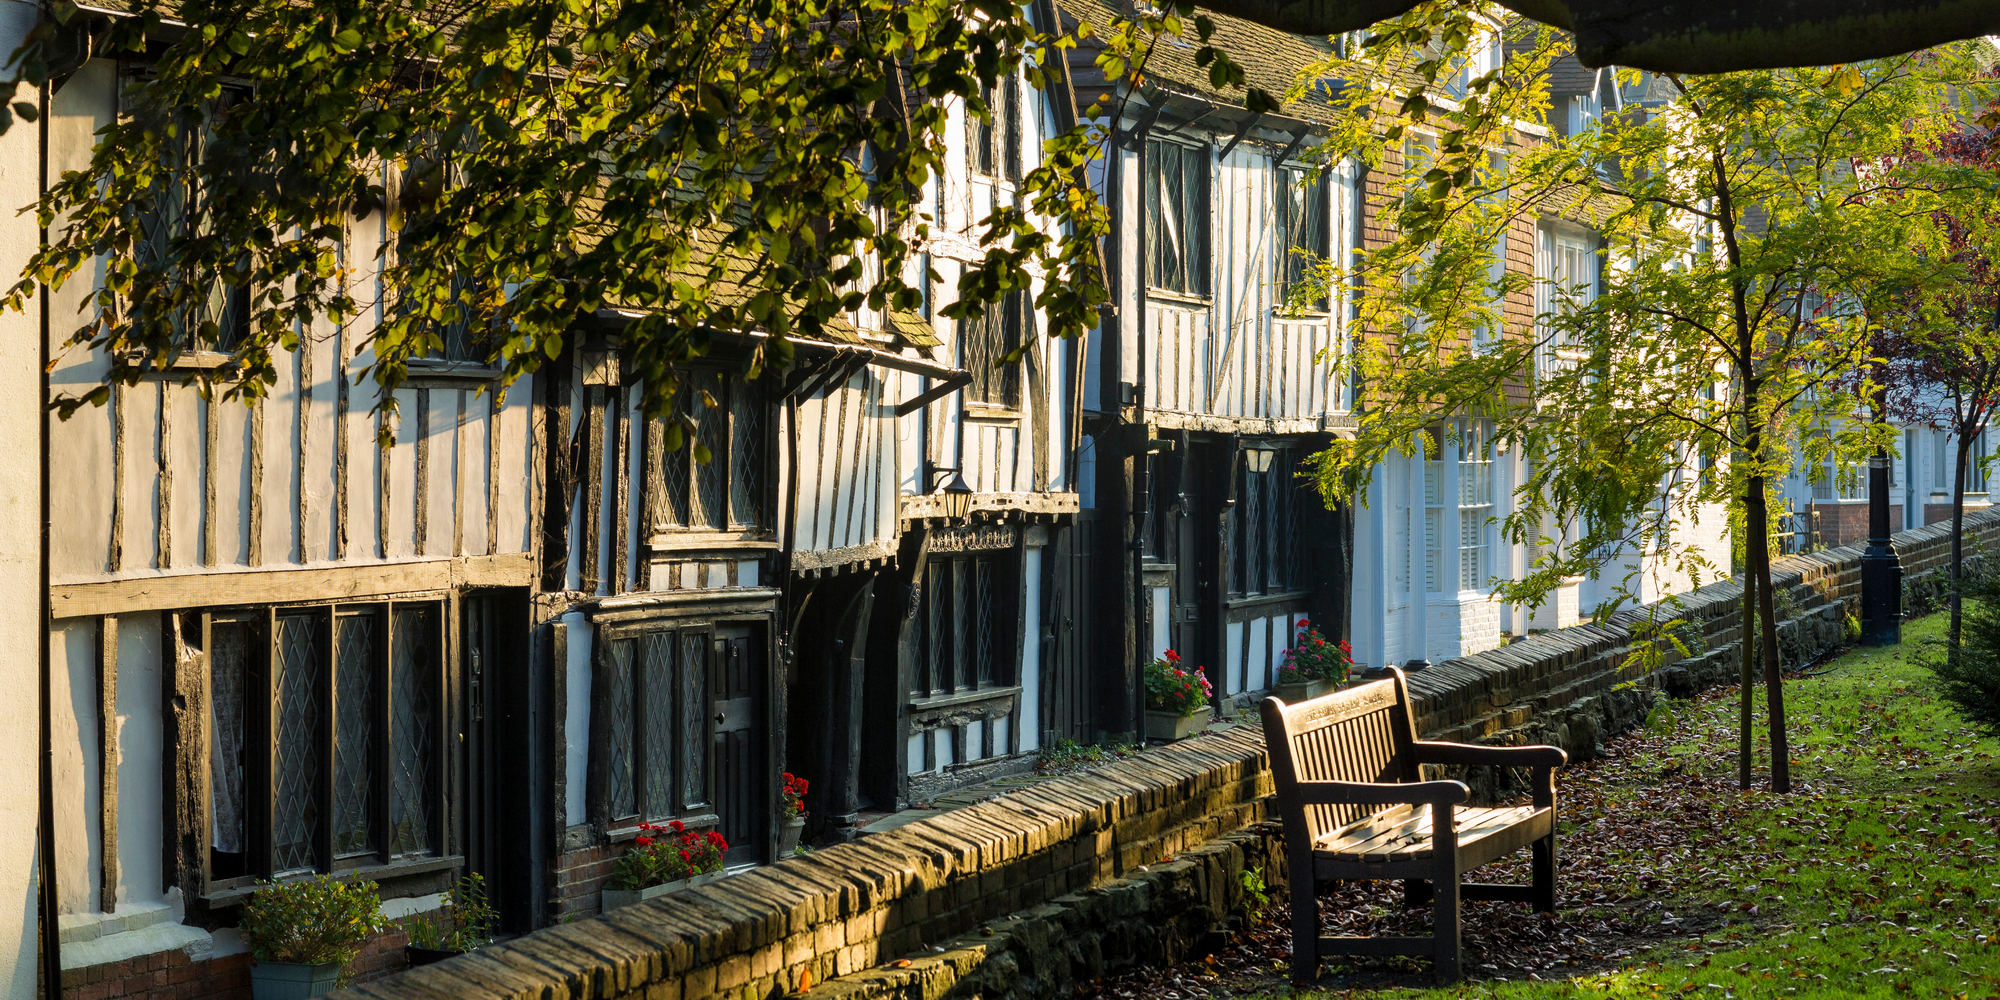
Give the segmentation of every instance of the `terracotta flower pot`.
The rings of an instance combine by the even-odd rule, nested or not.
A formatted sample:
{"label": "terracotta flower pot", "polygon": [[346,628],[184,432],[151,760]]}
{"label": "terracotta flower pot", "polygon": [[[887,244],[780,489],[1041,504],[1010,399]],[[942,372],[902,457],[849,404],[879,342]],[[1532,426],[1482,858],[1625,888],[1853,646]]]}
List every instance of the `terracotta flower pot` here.
{"label": "terracotta flower pot", "polygon": [[1174,713],[1147,710],[1144,714],[1145,720],[1145,734],[1148,739],[1174,741],[1186,738],[1197,726],[1200,713],[1193,715],[1181,715]]}

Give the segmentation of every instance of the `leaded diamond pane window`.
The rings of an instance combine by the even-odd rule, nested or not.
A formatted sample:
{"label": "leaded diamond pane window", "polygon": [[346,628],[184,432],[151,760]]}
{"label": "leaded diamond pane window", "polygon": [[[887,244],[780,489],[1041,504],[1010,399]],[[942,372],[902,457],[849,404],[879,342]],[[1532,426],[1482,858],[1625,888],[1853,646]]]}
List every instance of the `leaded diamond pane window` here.
{"label": "leaded diamond pane window", "polygon": [[609,632],[599,641],[599,659],[593,680],[590,798],[595,821],[610,826],[662,820],[705,810],[709,804],[708,767],[711,705],[708,698],[708,632],[704,629],[650,625]]}
{"label": "leaded diamond pane window", "polygon": [[958,325],[962,366],[973,377],[965,392],[971,401],[997,406],[1016,407],[1020,405],[1021,362],[1011,357],[1023,344],[1026,324],[1033,309],[1025,292],[1009,292],[1000,302],[989,305],[979,317],[962,319]]}
{"label": "leaded diamond pane window", "polygon": [[708,402],[696,411],[696,482],[699,509],[694,519],[701,527],[724,528],[728,527],[728,514],[725,504],[727,471],[729,467],[727,409],[722,401],[726,391],[723,378],[711,373],[700,377],[697,383],[701,389],[698,395]]}
{"label": "leaded diamond pane window", "polygon": [[260,609],[205,616],[211,701],[205,763],[210,777],[208,885],[212,890],[247,883],[248,879],[394,863],[397,858],[444,853],[441,793],[445,786],[446,676],[443,607],[436,600]]}
{"label": "leaded diamond pane window", "polygon": [[[161,145],[151,197],[135,204],[130,216],[134,259],[144,274],[163,274],[173,267],[180,247],[211,235],[217,197],[201,177],[215,129],[244,94],[230,87],[196,108],[184,109],[177,117],[172,137]],[[192,287],[207,287],[207,295],[178,302],[170,319],[179,351],[231,353],[240,345],[249,328],[251,285],[246,281],[249,262],[246,257],[227,281],[221,272],[169,275],[170,280],[184,280]]]}
{"label": "leaded diamond pane window", "polygon": [[657,418],[650,440],[656,443],[656,453],[648,457],[648,479],[657,493],[652,504],[656,530],[729,531],[768,529],[770,516],[768,494],[776,474],[769,439],[769,397],[761,386],[726,377],[719,371],[704,369],[679,373],[680,384],[668,413]]}
{"label": "leaded diamond pane window", "polygon": [[441,648],[439,609],[433,605],[397,606],[391,643],[394,653],[391,723],[393,731],[390,853],[397,856],[433,853],[437,849],[438,748]]}
{"label": "leaded diamond pane window", "polygon": [[1016,684],[1018,657],[1012,603],[1018,579],[1018,557],[1011,550],[931,556],[925,567],[917,619],[919,660],[912,679],[912,695],[921,698]]}
{"label": "leaded diamond pane window", "polygon": [[671,412],[674,434],[662,432],[663,447],[659,464],[664,502],[662,509],[665,525],[686,527],[690,522],[691,477],[687,431],[692,415],[690,409],[691,391],[684,380],[676,392]]}
{"label": "leaded diamond pane window", "polygon": [[602,714],[604,760],[602,783],[602,808],[607,818],[626,818],[634,815],[632,746],[635,738],[636,720],[631,664],[634,642],[628,639],[606,643],[600,659],[598,677],[602,690],[594,700],[593,711]]}
{"label": "leaded diamond pane window", "polygon": [[680,724],[677,728],[681,741],[679,785],[681,806],[686,810],[704,807],[712,800],[709,791],[708,753],[710,742],[707,724],[709,704],[707,655],[709,638],[706,632],[685,629],[679,637],[681,651],[679,681]]}
{"label": "leaded diamond pane window", "polygon": [[1209,149],[1151,140],[1146,144],[1145,203],[1145,238],[1149,253],[1147,276],[1149,287],[1196,296],[1209,295]]}
{"label": "leaded diamond pane window", "polygon": [[[1280,240],[1282,253],[1277,269],[1279,282],[1278,295],[1281,302],[1316,311],[1326,311],[1329,301],[1324,289],[1311,289],[1308,284],[1316,282],[1316,269],[1331,256],[1327,173],[1324,169],[1287,166],[1278,171],[1276,238]],[[1309,298],[1304,297],[1315,290],[1319,293]],[[1290,302],[1297,295],[1299,303]]]}
{"label": "leaded diamond pane window", "polygon": [[274,720],[272,823],[272,866],[275,873],[316,868],[316,845],[322,820],[319,782],[321,739],[322,618],[315,613],[285,614],[277,618],[276,662],[272,674],[272,712]]}
{"label": "leaded diamond pane window", "polygon": [[1292,449],[1251,448],[1244,450],[1238,504],[1233,512],[1232,539],[1233,551],[1231,593],[1237,595],[1280,593],[1302,587],[1298,509],[1302,485],[1298,478],[1298,457]]}
{"label": "leaded diamond pane window", "polygon": [[337,858],[368,851],[371,846],[371,784],[373,736],[375,714],[374,683],[377,671],[374,661],[378,651],[379,616],[371,611],[343,613],[336,618],[335,634],[337,655],[335,663],[333,846]]}
{"label": "leaded diamond pane window", "polygon": [[667,632],[641,636],[639,688],[641,696],[641,804],[648,819],[670,815],[674,809],[672,782],[676,720],[673,704],[676,646],[674,634]]}

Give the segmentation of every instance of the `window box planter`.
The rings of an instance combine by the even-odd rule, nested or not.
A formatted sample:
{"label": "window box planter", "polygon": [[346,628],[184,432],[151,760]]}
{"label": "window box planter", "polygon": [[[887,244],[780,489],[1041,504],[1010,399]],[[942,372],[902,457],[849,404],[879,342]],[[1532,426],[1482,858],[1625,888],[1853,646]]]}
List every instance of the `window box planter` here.
{"label": "window box planter", "polygon": [[329,994],[337,987],[342,963],[336,962],[313,965],[259,962],[252,965],[250,972],[252,996],[255,1000],[309,1000]]}
{"label": "window box planter", "polygon": [[1148,710],[1144,714],[1145,735],[1148,739],[1174,741],[1187,738],[1197,727],[1201,712],[1194,715],[1183,715]]}
{"label": "window box planter", "polygon": [[607,912],[622,907],[657,898],[683,889],[708,883],[722,876],[720,872],[710,872],[684,879],[636,890],[611,889],[607,888],[602,891],[601,912]]}
{"label": "window box planter", "polygon": [[406,948],[408,962],[412,967],[431,964],[466,953],[460,950],[436,948],[425,948],[411,945]]}
{"label": "window box planter", "polygon": [[1293,704],[1328,693],[1334,688],[1333,683],[1322,679],[1313,679],[1305,681],[1279,684],[1273,688],[1273,695],[1289,704]]}

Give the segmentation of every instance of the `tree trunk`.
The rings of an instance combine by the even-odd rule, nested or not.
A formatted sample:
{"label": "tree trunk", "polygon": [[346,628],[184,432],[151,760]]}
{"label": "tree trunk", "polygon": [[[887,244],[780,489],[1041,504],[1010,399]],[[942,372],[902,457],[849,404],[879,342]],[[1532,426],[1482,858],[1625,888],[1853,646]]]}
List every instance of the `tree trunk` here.
{"label": "tree trunk", "polygon": [[1740,658],[1739,778],[1739,789],[1748,790],[1752,787],[1754,766],[1753,692],[1755,681],[1757,597],[1757,577],[1750,563],[1746,546]]}
{"label": "tree trunk", "polygon": [[[1789,793],[1791,785],[1783,700],[1781,659],[1778,646],[1769,549],[1768,511],[1765,478],[1758,474],[1750,477],[1746,499],[1747,542],[1752,572],[1756,575],[1762,634],[1763,663],[1770,724],[1772,763],[1771,787],[1774,792]],[[1750,453],[1757,454],[1754,441]]]}
{"label": "tree trunk", "polygon": [[1957,668],[1960,656],[1962,613],[1962,577],[1964,496],[1972,437],[1964,432],[1966,427],[1960,426],[1956,448],[1953,499],[1951,543],[1949,562],[1949,617],[1946,654],[1948,668]]}

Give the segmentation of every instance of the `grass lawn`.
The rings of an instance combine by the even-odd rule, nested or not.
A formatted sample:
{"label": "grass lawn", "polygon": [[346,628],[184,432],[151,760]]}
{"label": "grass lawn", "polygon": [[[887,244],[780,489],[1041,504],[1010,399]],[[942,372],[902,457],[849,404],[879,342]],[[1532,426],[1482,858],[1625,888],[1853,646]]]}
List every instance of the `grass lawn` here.
{"label": "grass lawn", "polygon": [[[1736,790],[1736,695],[1730,690],[1658,714],[1649,729],[1611,743],[1602,759],[1566,770],[1559,793],[1564,819],[1558,919],[1531,916],[1517,903],[1466,904],[1467,981],[1448,989],[1428,989],[1428,961],[1393,959],[1328,962],[1313,997],[2000,997],[2000,745],[1968,728],[1939,697],[1914,655],[1943,632],[1942,614],[1906,626],[1902,647],[1854,650],[1785,686],[1798,791],[1788,796]],[[1170,991],[1109,989],[1106,995],[1290,996],[1274,927],[1194,974],[1173,976]],[[1403,910],[1388,887],[1340,887],[1321,906],[1330,933],[1427,933],[1428,912]],[[1525,861],[1510,870],[1481,869],[1480,880],[1521,880]],[[1760,780],[1768,781],[1768,751],[1760,739]]]}

